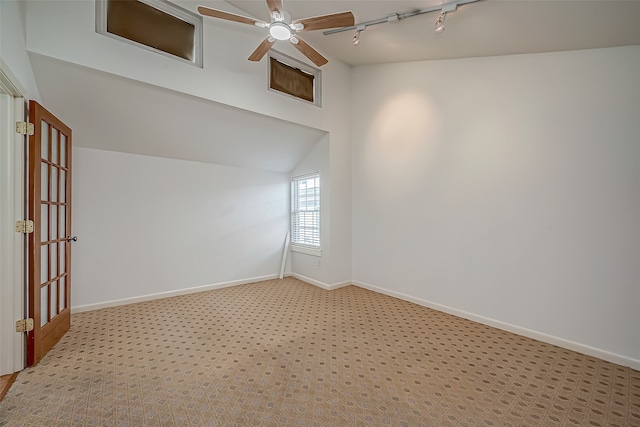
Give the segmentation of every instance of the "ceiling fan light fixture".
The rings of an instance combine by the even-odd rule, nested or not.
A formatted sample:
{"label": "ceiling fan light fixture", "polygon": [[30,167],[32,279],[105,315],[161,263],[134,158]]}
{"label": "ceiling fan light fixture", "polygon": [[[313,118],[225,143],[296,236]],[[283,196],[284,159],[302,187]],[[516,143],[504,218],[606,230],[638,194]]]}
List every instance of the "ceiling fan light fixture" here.
{"label": "ceiling fan light fixture", "polygon": [[446,17],[447,12],[443,11],[436,20],[434,28],[436,33],[441,33],[445,30],[445,26],[444,22]]}
{"label": "ceiling fan light fixture", "polygon": [[269,34],[277,40],[286,40],[290,39],[292,35],[290,27],[286,23],[282,22],[275,22],[271,24],[269,30]]}

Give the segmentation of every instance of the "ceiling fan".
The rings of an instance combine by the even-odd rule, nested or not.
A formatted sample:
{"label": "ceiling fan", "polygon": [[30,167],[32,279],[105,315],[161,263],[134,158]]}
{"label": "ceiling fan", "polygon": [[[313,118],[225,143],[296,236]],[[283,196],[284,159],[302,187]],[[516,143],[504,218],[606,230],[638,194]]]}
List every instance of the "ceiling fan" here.
{"label": "ceiling fan", "polygon": [[353,26],[355,22],[354,16],[350,11],[295,20],[292,21],[289,15],[282,7],[282,0],[266,0],[272,21],[268,23],[263,21],[222,11],[204,6],[199,6],[198,11],[203,15],[261,27],[268,29],[269,34],[249,57],[249,61],[260,61],[275,42],[279,40],[288,40],[303,54],[317,66],[325,65],[329,61],[298,36],[297,32],[304,31],[319,30],[332,28]]}

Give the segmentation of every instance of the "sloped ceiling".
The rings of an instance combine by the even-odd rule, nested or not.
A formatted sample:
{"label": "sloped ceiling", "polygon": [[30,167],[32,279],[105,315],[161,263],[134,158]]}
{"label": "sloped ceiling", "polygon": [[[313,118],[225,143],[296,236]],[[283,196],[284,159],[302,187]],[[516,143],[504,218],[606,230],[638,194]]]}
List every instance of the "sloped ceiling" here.
{"label": "sloped ceiling", "polygon": [[[325,36],[321,30],[302,33],[302,37],[319,51],[348,64],[357,65],[426,60],[564,51],[640,44],[640,0],[552,0],[482,0],[460,6],[457,11],[447,14],[446,29],[441,35],[434,32],[434,24],[439,12],[433,12],[413,17],[394,23],[385,23],[369,27],[361,34],[359,46],[352,45],[353,30]],[[357,23],[383,18],[393,13],[405,13],[436,7],[456,0],[351,0],[345,1],[283,0],[283,8],[295,19],[348,10],[353,12]],[[265,0],[227,0],[228,3],[259,19],[268,20],[269,16]],[[256,46],[264,36],[257,30]]]}
{"label": "sloped ceiling", "polygon": [[38,87],[45,106],[74,130],[74,145],[82,147],[227,165],[276,172],[290,172],[313,146],[326,132],[247,111],[69,63],[30,52],[31,61]]}
{"label": "sloped ceiling", "polygon": [[[90,69],[30,52],[34,73],[43,102],[74,130],[76,146],[220,164],[278,172],[290,172],[325,132],[169,90]],[[394,23],[386,23],[370,27],[363,32],[359,47],[352,44],[353,31],[327,35],[320,31],[304,32],[303,38],[329,57],[353,65],[452,58],[547,52],[640,44],[640,0],[621,1],[613,0],[591,1],[583,0],[557,1],[527,0],[482,0],[462,6],[446,18],[446,32],[436,35],[432,28],[438,12],[425,14]],[[284,7],[295,19],[352,9],[357,23],[380,18],[392,13],[403,13],[437,6],[449,1],[423,0],[355,0],[343,1],[283,0]],[[269,19],[265,0],[229,0],[215,3],[217,7],[236,13],[239,9],[259,19]],[[264,29],[205,17],[206,25],[234,26],[256,36],[256,45],[264,38]],[[194,10],[198,0],[173,0]],[[244,59],[251,52],[237,52]]]}

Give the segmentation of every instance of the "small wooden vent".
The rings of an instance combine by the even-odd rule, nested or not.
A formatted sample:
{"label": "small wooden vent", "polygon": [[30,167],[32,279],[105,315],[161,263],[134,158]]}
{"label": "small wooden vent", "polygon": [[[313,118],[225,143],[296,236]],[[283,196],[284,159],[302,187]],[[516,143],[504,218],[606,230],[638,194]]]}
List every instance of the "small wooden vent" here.
{"label": "small wooden vent", "polygon": [[139,1],[129,0],[107,0],[107,32],[167,53],[193,62],[195,53],[194,45],[195,41],[195,25]]}
{"label": "small wooden vent", "polygon": [[309,102],[316,103],[316,98],[315,83],[316,77],[315,75],[300,69],[286,64],[271,56],[270,59],[270,88],[277,91],[284,93]]}

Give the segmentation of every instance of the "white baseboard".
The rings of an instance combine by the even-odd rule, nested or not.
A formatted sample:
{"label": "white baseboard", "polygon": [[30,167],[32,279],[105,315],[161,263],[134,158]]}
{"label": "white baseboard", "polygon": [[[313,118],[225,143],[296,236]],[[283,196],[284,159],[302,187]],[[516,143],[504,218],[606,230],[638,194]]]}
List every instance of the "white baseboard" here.
{"label": "white baseboard", "polygon": [[579,343],[550,335],[511,324],[475,314],[401,293],[365,283],[356,281],[351,281],[353,285],[420,305],[493,327],[561,347],[634,369],[640,371],[640,360],[638,360]]}
{"label": "white baseboard", "polygon": [[327,284],[296,273],[290,273],[286,276],[294,277],[304,282],[308,283],[326,290],[332,290],[351,285],[352,283],[351,281],[347,281],[333,284]]}
{"label": "white baseboard", "polygon": [[74,306],[71,309],[73,313],[77,313],[101,309],[104,308],[130,304],[182,295],[235,286],[267,280],[277,279],[278,275],[274,274],[238,280],[200,286],[171,291],[163,292],[128,298],[103,302],[99,303]]}

